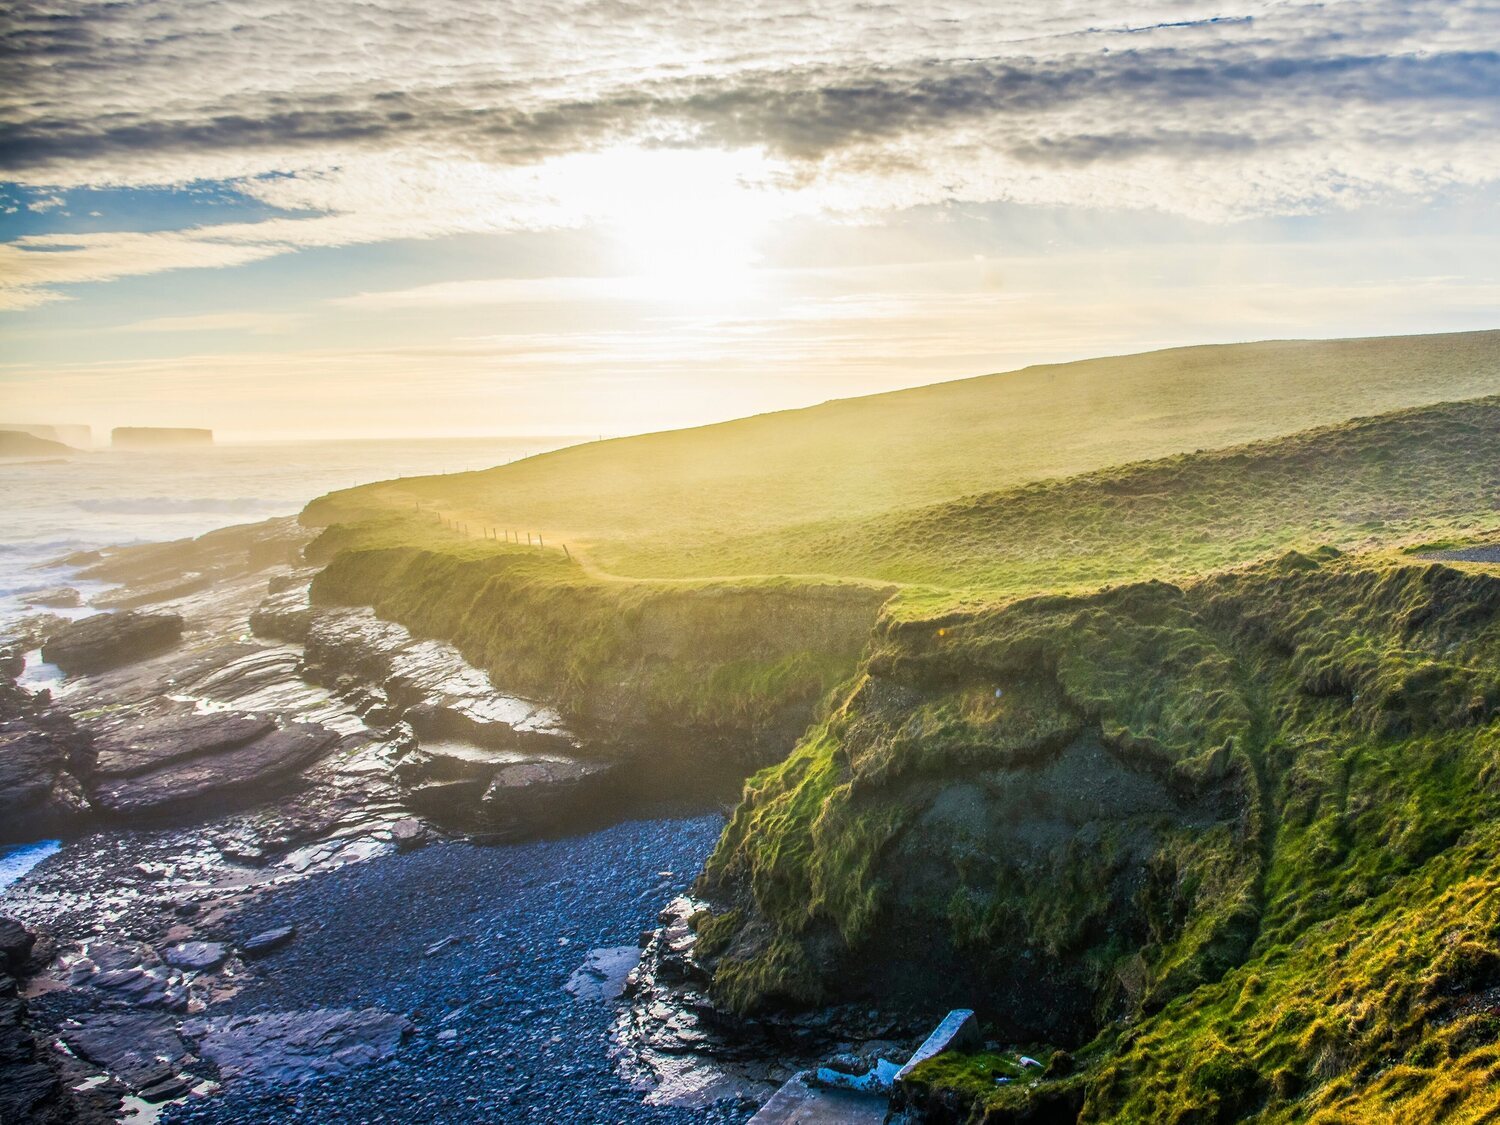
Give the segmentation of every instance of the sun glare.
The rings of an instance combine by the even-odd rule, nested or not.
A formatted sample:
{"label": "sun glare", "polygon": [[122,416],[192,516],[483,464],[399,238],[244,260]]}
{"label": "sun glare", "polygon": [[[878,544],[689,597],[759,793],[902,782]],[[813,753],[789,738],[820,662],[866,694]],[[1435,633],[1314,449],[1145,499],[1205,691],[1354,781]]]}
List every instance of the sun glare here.
{"label": "sun glare", "polygon": [[591,155],[569,164],[563,189],[575,198],[587,199],[587,220],[597,223],[612,235],[626,269],[640,279],[644,294],[677,302],[729,302],[752,294],[761,245],[773,222],[791,212],[789,196],[774,186],[775,167],[757,152],[624,148]]}

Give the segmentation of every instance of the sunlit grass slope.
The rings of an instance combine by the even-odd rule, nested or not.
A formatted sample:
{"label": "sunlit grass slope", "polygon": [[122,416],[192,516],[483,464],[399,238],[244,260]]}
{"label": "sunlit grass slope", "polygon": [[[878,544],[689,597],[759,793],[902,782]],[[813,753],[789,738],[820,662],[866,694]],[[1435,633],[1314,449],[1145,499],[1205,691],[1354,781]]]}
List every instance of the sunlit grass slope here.
{"label": "sunlit grass slope", "polygon": [[[472,524],[541,532],[551,541],[567,542],[605,572],[636,578],[789,572],[785,529],[835,520],[853,520],[1197,449],[1219,448],[1423,403],[1471,398],[1500,391],[1500,331],[1462,334],[1319,342],[1275,342],[1190,348],[1040,367],[743,419],[714,426],[585,444],[479,473],[399,480],[331,494],[309,508],[309,520],[332,523],[383,510],[412,511],[418,503]],[[848,552],[809,550],[804,532],[794,545],[812,566],[847,567]]]}
{"label": "sunlit grass slope", "polygon": [[[1500,529],[1500,395],[1464,402],[1413,408],[1221,450],[1172,456],[861,519],[829,520],[786,528],[776,536],[777,562],[787,573],[847,575],[924,587],[946,604],[952,591],[965,590],[988,601],[999,595],[1088,589],[1110,581],[1200,574],[1293,547],[1331,545],[1345,549]],[[749,573],[765,562],[761,537],[719,538],[703,548],[729,573]],[[658,573],[691,573],[695,556],[686,548],[650,556]],[[929,602],[913,590],[906,603],[916,609]]]}
{"label": "sunlit grass slope", "polygon": [[[742,1009],[770,1000],[858,1001],[873,977],[885,997],[915,979],[928,1009],[965,1004],[1028,1053],[1051,1059],[1035,1038],[1079,1049],[1072,1066],[997,1086],[1016,1054],[947,1055],[917,1071],[918,1094],[937,1120],[993,1125],[1045,1122],[1480,1122],[1500,1117],[1500,577],[1398,558],[1351,558],[1326,549],[1182,584],[1144,583],[1076,597],[1050,595],[930,621],[883,622],[858,678],[786,761],[753,777],[702,881],[716,906],[697,921],[716,958],[715,993]],[[1078,743],[1098,738],[1141,776],[1166,780],[1180,804],[1142,816],[1120,780],[1100,793],[1083,784],[1030,808],[1007,796]]]}
{"label": "sunlit grass slope", "polygon": [[[754,535],[706,536],[700,543],[638,554],[658,577],[678,579],[677,585],[702,585],[696,567],[740,576],[811,575],[905,586],[900,612],[908,616],[1035,593],[1087,590],[1108,582],[1192,576],[1296,547],[1368,548],[1500,532],[1500,395],[1475,400],[1418,407],[1222,450],[1176,455],[874,516],[824,520]],[[533,551],[454,533],[428,512],[405,508],[343,526],[324,543],[430,551],[450,559]],[[601,583],[556,550],[548,552],[550,581]]]}

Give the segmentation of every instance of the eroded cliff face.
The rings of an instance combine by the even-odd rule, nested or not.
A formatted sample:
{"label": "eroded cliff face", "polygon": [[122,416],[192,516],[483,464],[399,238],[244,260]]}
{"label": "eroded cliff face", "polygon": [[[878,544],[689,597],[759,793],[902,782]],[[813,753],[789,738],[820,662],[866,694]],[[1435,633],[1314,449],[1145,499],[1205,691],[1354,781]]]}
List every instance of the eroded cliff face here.
{"label": "eroded cliff face", "polygon": [[[1500,809],[1495,760],[1500,701],[1500,579],[1433,565],[1363,565],[1324,551],[1176,587],[1153,582],[1082,597],[1046,597],[936,621],[885,620],[856,681],[786,762],[755,775],[700,884],[712,905],[696,922],[718,999],[743,1011],[780,1004],[855,1000],[974,1006],[999,1038],[1089,1047],[1079,1074],[1042,1085],[1065,1113],[1099,1119],[1226,1120],[1324,1082],[1425,1034],[1412,1014],[1437,995],[1430,981],[1403,991],[1398,980],[1360,985],[1370,1017],[1344,1030],[1335,1056],[1299,1041],[1336,1007],[1332,971],[1301,938],[1389,895],[1391,909],[1447,916],[1431,889],[1399,890],[1433,863],[1456,861]],[[958,1119],[1023,1120],[1043,1104],[1027,1092],[1000,1090],[981,1068],[932,1080]],[[1299,1019],[1279,1023],[1269,980],[1288,971],[1287,949],[1308,951],[1287,986],[1310,993]],[[1450,983],[1467,997],[1499,985],[1500,943],[1488,933],[1478,971]],[[1232,1054],[1232,1081],[1223,1089],[1202,1078]],[[1416,973],[1392,949],[1371,950],[1372,961]],[[1226,1048],[1226,1040],[1254,1026],[1255,1043]]]}
{"label": "eroded cliff face", "polygon": [[1419,1118],[1434,1105],[1482,1103],[1500,1038],[1494,1003],[1500,989],[1500,578],[1397,557],[1362,559],[1322,550],[1178,585],[1154,582],[923,619],[880,606],[885,590],[778,583],[692,586],[595,582],[555,558],[475,548],[470,553],[343,544],[318,579],[318,598],[362,603],[425,634],[450,638],[497,680],[558,704],[608,736],[683,742],[718,762],[776,761],[754,775],[699,884],[695,951],[716,1011],[758,1012],[810,1004],[977,1009],[993,1037],[1071,1049],[1075,1060],[1026,1085],[996,1086],[994,1059],[947,1055],[915,1074],[908,1093],[935,1120],[1296,1120],[1339,1107]]}
{"label": "eroded cliff face", "polygon": [[915,623],[886,622],[853,690],[786,762],[754,777],[703,881],[724,909],[709,925],[722,949],[715,980],[722,997],[736,1007],[861,996],[895,1004],[984,1006],[989,1021],[1009,1038],[1077,1041],[1106,1017],[1145,1005],[1217,972],[1241,953],[1253,932],[1261,870],[1261,788],[1251,751],[1257,722],[1232,647],[1202,628],[1184,592],[1156,583],[1089,598],[1036,599],[993,613]]}
{"label": "eroded cliff face", "polygon": [[673,759],[743,774],[783,756],[814,718],[826,693],[853,673],[889,588],[864,584],[783,582],[635,583],[593,580],[560,551],[499,550],[477,544],[457,551],[363,544],[334,527],[312,554],[326,564],[313,583],[313,601],[322,604],[363,604],[420,635],[448,640],[504,689],[548,701],[600,752],[652,743],[673,749]]}

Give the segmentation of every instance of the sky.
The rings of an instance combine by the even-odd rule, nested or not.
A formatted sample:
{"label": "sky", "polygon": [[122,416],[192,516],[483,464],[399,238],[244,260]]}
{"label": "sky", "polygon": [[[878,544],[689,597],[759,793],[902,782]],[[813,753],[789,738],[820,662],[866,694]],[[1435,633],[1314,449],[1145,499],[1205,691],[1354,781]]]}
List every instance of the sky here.
{"label": "sky", "polygon": [[1460,0],[1156,0],[927,0],[803,0],[423,0],[23,0],[0,7],[0,422],[211,426],[223,437],[625,433],[672,427],[1045,362],[1195,343],[1500,328],[1500,4]]}

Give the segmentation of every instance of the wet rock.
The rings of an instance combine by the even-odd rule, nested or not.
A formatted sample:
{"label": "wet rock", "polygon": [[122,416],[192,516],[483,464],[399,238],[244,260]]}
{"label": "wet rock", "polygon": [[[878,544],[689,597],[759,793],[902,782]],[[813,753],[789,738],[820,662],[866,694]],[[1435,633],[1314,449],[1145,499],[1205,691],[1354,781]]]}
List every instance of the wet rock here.
{"label": "wet rock", "polygon": [[310,683],[304,676],[299,653],[289,647],[266,648],[246,642],[233,654],[215,664],[209,671],[184,685],[186,692],[194,698],[224,704],[232,710],[256,714],[270,714],[317,722],[343,733],[362,732],[365,727],[347,706],[331,696],[325,689]]}
{"label": "wet rock", "polygon": [[121,613],[96,615],[61,627],[48,638],[42,650],[43,659],[70,673],[102,671],[143,659],[176,645],[184,623],[177,614],[149,614],[127,611]]}
{"label": "wet rock", "polygon": [[246,743],[221,752],[205,753],[152,772],[103,779],[90,793],[94,806],[117,816],[142,815],[193,804],[211,796],[225,796],[240,800],[254,795],[258,786],[287,774],[313,760],[340,740],[338,734],[315,723],[293,723]]}
{"label": "wet rock", "polygon": [[137,1012],[98,1012],[64,1024],[59,1030],[61,1038],[74,1052],[117,1076],[134,1090],[159,1092],[183,1083],[177,1069],[192,1059],[192,1055],[176,1029],[176,1020],[163,1013]]}
{"label": "wet rock", "polygon": [[637,946],[616,946],[591,950],[584,962],[570,977],[565,987],[576,999],[613,1001],[623,995],[629,974],[641,961],[641,949]]}
{"label": "wet rock", "polygon": [[30,959],[36,936],[18,921],[9,917],[0,917],[0,970],[12,976],[19,976]]}
{"label": "wet rock", "polygon": [[3,643],[7,647],[22,654],[41,647],[49,636],[70,624],[69,619],[54,613],[43,612],[26,615],[7,623],[8,635]]}
{"label": "wet rock", "polygon": [[315,612],[310,602],[306,583],[270,592],[250,615],[249,622],[252,633],[259,637],[300,643],[305,640],[314,619]]}
{"label": "wet rock", "polygon": [[28,1005],[18,994],[18,981],[31,967],[35,936],[11,918],[0,919],[0,1122],[22,1122],[69,1119],[68,1096],[55,1066],[39,1054],[29,1021]]}
{"label": "wet rock", "polygon": [[169,1071],[164,1067],[159,1078],[140,1087],[136,1092],[142,1101],[153,1104],[179,1098],[191,1091],[195,1081],[186,1075]]}
{"label": "wet rock", "polygon": [[303,568],[292,570],[286,573],[272,575],[267,581],[266,588],[268,593],[273,595],[285,592],[296,588],[307,589],[317,572],[317,568]]}
{"label": "wet rock", "polygon": [[104,777],[130,777],[149,772],[185,759],[236,749],[274,730],[276,725],[272,717],[231,712],[177,711],[165,714],[151,714],[140,717],[109,715],[102,722],[86,723],[84,727],[93,734],[96,753],[95,774]]}
{"label": "wet rock", "polygon": [[279,949],[291,941],[296,933],[296,925],[290,924],[260,932],[243,942],[240,947],[246,957],[253,959],[263,957]]}
{"label": "wet rock", "polygon": [[13,1052],[31,1052],[28,1057],[10,1062],[0,1061],[0,1122],[25,1122],[45,1120],[42,1107],[60,1100],[64,1095],[59,1075],[44,1063],[35,1058],[35,1047],[18,1015],[14,1025],[4,1013],[0,1011],[0,1051],[7,1055]]}
{"label": "wet rock", "polygon": [[87,812],[82,788],[72,772],[74,758],[82,756],[84,739],[65,714],[52,709],[46,693],[29,693],[7,679],[0,679],[0,840],[28,840],[64,828]]}
{"label": "wet rock", "polygon": [[67,747],[45,732],[20,724],[0,724],[0,823],[0,839],[24,839],[39,822],[53,819],[62,804],[56,791],[67,764]]}
{"label": "wet rock", "polygon": [[408,792],[407,799],[412,808],[436,819],[452,822],[470,820],[489,785],[487,778],[432,782],[417,786]]}
{"label": "wet rock", "polygon": [[399,760],[416,751],[419,745],[417,737],[410,725],[404,722],[397,722],[378,732],[377,738],[388,747],[392,758]]}
{"label": "wet rock", "polygon": [[220,942],[188,941],[171,945],[162,950],[161,955],[166,964],[185,970],[201,971],[213,968],[223,963],[227,956],[226,946]]}
{"label": "wet rock", "polygon": [[24,605],[43,608],[77,608],[83,605],[82,594],[73,587],[62,586],[45,589],[23,596],[20,600]]}
{"label": "wet rock", "polygon": [[346,676],[381,687],[393,706],[425,739],[462,739],[484,746],[537,753],[573,751],[577,742],[556,712],[540,703],[499,692],[484,672],[471,666],[453,645],[415,638],[400,625],[380,620],[368,609],[320,609],[303,636],[308,667],[319,670],[326,683]]}
{"label": "wet rock", "polygon": [[561,827],[593,811],[608,793],[614,764],[573,760],[540,760],[503,766],[495,772],[480,802],[480,816],[487,825],[521,833]]}
{"label": "wet rock", "polygon": [[412,1027],[406,1018],[374,1008],[355,1010],[319,1009],[313,1011],[266,1013],[246,1016],[191,1020],[183,1025],[182,1032],[196,1042],[201,1056],[215,1065],[225,1080],[252,1079],[267,1083],[298,1084],[341,1074],[391,1057]]}
{"label": "wet rock", "polygon": [[96,989],[115,1001],[138,1007],[163,1007],[174,1010],[186,1010],[190,1000],[190,990],[182,972],[163,963],[153,950],[139,942],[96,940],[86,942],[76,951],[65,953],[58,959],[62,978],[69,987]]}
{"label": "wet rock", "polygon": [[209,584],[299,562],[303,545],[312,537],[309,532],[299,526],[294,516],[247,524],[234,525],[195,538],[109,549],[86,562],[83,578],[123,584],[131,591],[168,591],[174,582],[191,581],[201,576]]}
{"label": "wet rock", "polygon": [[401,851],[413,850],[429,842],[431,835],[421,821],[414,818],[405,818],[394,823],[390,828],[391,838]]}
{"label": "wet rock", "polygon": [[187,597],[207,589],[214,584],[215,576],[209,573],[195,572],[185,572],[156,583],[137,583],[97,596],[93,603],[100,608],[128,610]]}
{"label": "wet rock", "polygon": [[679,896],[671,901],[660,917],[664,924],[658,932],[652,951],[659,976],[678,980],[690,980],[706,983],[712,974],[699,961],[697,955],[697,932],[693,920],[704,908],[704,903],[689,896]]}

